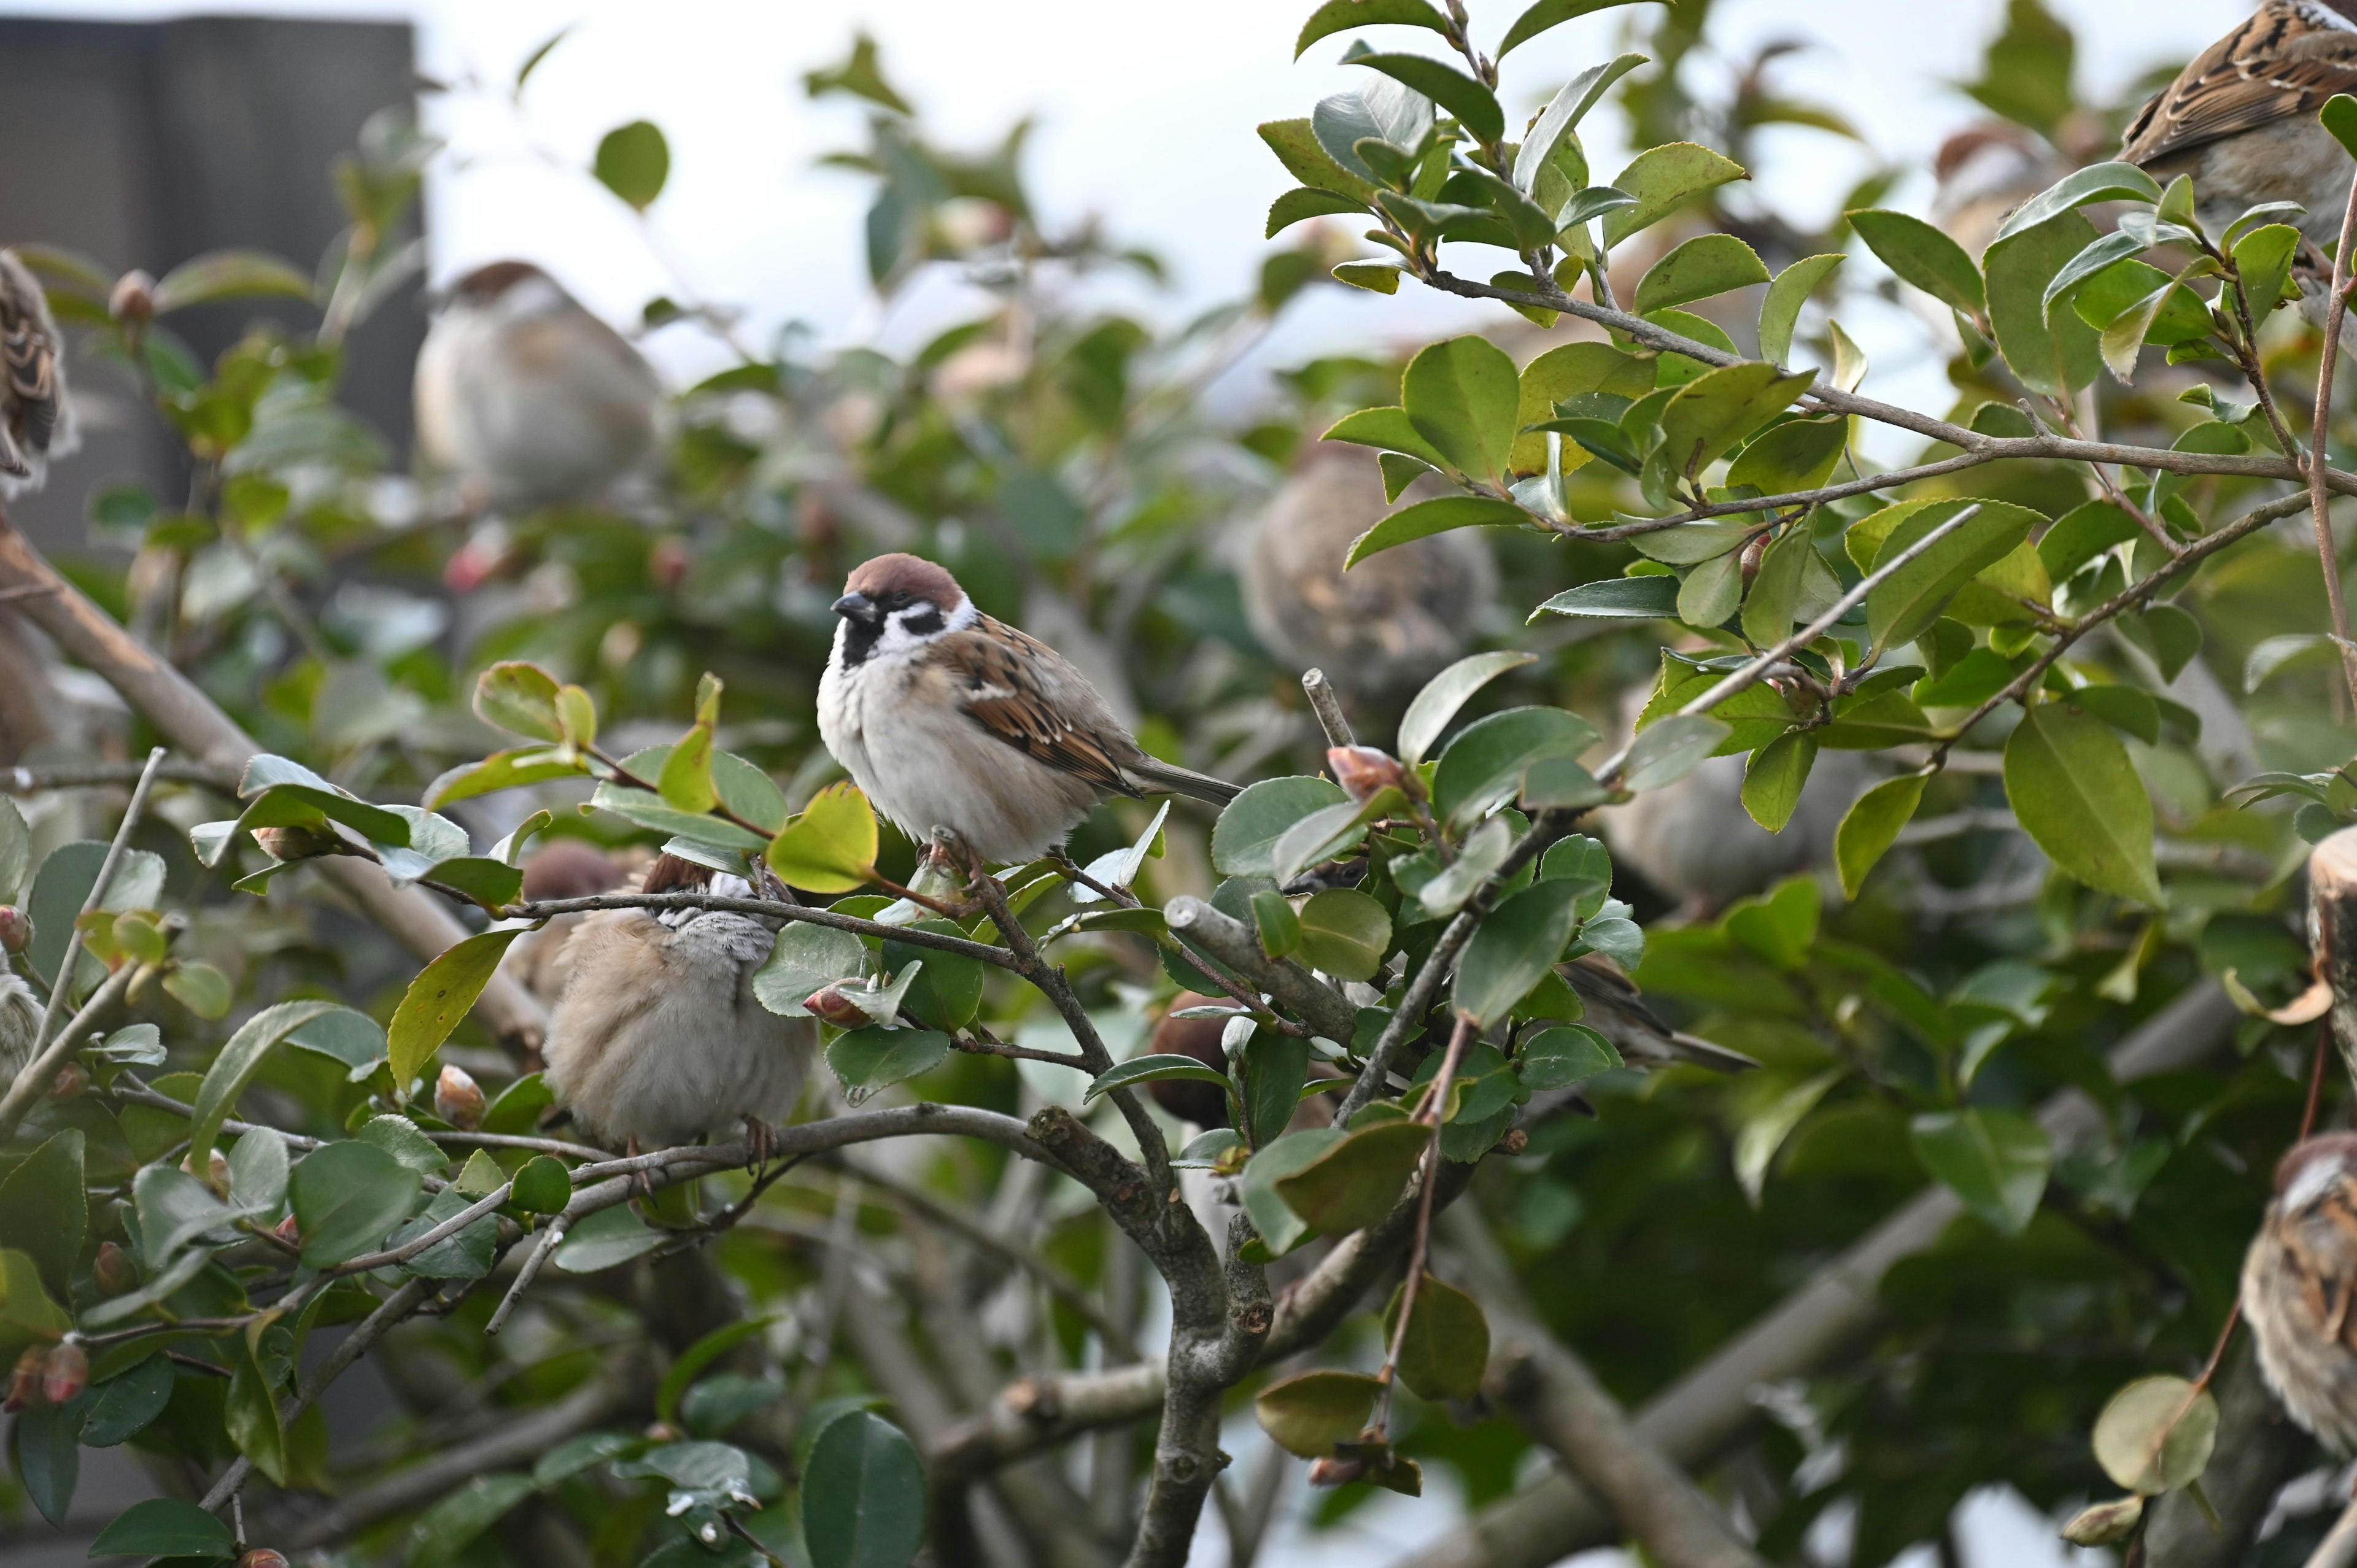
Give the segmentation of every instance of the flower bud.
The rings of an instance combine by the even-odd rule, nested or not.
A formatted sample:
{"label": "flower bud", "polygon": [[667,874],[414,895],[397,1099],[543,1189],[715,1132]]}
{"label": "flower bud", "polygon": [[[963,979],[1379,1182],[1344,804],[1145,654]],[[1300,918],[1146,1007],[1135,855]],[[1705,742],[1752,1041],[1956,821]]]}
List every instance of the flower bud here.
{"label": "flower bud", "polygon": [[91,1076],[87,1069],[78,1062],[69,1062],[59,1069],[49,1090],[49,1098],[58,1101],[70,1100],[90,1087]]}
{"label": "flower bud", "polygon": [[455,1065],[444,1064],[436,1082],[434,1100],[436,1115],[459,1131],[473,1132],[481,1127],[487,1102],[483,1090],[468,1074]]}
{"label": "flower bud", "polygon": [[1337,746],[1327,751],[1327,763],[1337,782],[1355,800],[1363,802],[1388,787],[1406,788],[1405,771],[1396,759],[1378,749],[1365,746]]}
{"label": "flower bud", "polygon": [[111,1298],[124,1294],[135,1288],[138,1283],[136,1271],[125,1251],[114,1241],[102,1241],[97,1251],[92,1269],[94,1281],[102,1294]]}
{"label": "flower bud", "polygon": [[274,1228],[273,1234],[278,1239],[291,1247],[300,1247],[300,1228],[297,1217],[291,1213],[286,1216]]}
{"label": "flower bud", "polygon": [[1501,1153],[1510,1156],[1518,1155],[1525,1152],[1529,1144],[1529,1134],[1523,1128],[1511,1128],[1501,1136],[1497,1146]]}
{"label": "flower bud", "polygon": [[289,1568],[287,1558],[276,1550],[264,1547],[256,1547],[243,1553],[236,1560],[236,1568]]}
{"label": "flower bud", "polygon": [[665,593],[676,592],[687,577],[694,564],[694,553],[685,541],[674,535],[667,535],[655,541],[650,549],[648,560],[648,574],[652,582]]}
{"label": "flower bud", "polygon": [[1367,1463],[1361,1459],[1327,1455],[1313,1461],[1308,1475],[1309,1485],[1322,1487],[1340,1487],[1363,1478],[1368,1469]]}
{"label": "flower bud", "polygon": [[[226,1158],[218,1148],[210,1150],[207,1174],[199,1177],[216,1192],[226,1192],[230,1179],[230,1171]],[[183,1158],[181,1169],[194,1177],[199,1175],[193,1166],[194,1150]]]}
{"label": "flower bud", "polygon": [[825,1022],[845,1029],[866,1027],[872,1022],[868,1015],[853,1002],[836,985],[829,985],[812,994],[803,1004],[809,1013]]}
{"label": "flower bud", "polygon": [[21,953],[28,948],[33,937],[33,924],[28,915],[20,908],[14,906],[0,906],[0,948],[12,954]]}
{"label": "flower bud", "polygon": [[278,826],[252,829],[252,837],[264,852],[282,863],[352,852],[333,832],[301,826]]}
{"label": "flower bud", "polygon": [[1752,536],[1743,547],[1738,563],[1741,582],[1748,587],[1756,577],[1770,542],[1768,533],[1764,531]]}
{"label": "flower bud", "polygon": [[57,1346],[48,1352],[41,1383],[42,1394],[49,1404],[61,1406],[72,1401],[89,1383],[90,1368],[87,1354],[79,1344],[69,1342]]}
{"label": "flower bud", "polygon": [[2091,1547],[2113,1544],[2126,1538],[2140,1520],[2146,1501],[2142,1497],[2131,1496],[2088,1507],[2064,1525],[2061,1533],[2064,1540],[2077,1546]]}
{"label": "flower bud", "polygon": [[12,1413],[39,1402],[42,1377],[47,1359],[47,1348],[39,1345],[31,1345],[22,1352],[10,1375],[5,1403],[0,1402],[0,1412]]}
{"label": "flower bud", "polygon": [[664,1444],[678,1441],[681,1434],[675,1427],[660,1420],[650,1423],[644,1429],[643,1435],[651,1443]]}
{"label": "flower bud", "polygon": [[148,273],[135,269],[122,274],[113,288],[109,302],[109,313],[114,320],[136,327],[145,325],[155,314],[155,280]]}

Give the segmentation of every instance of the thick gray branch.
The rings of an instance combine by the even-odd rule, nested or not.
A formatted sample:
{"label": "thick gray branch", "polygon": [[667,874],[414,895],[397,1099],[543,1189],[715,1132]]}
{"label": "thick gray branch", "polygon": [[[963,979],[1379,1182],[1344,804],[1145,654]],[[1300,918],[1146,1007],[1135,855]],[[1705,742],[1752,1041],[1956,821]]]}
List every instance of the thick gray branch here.
{"label": "thick gray branch", "polygon": [[1256,932],[1202,900],[1189,896],[1172,899],[1165,911],[1169,928],[1182,942],[1244,978],[1308,1026],[1314,1033],[1344,1047],[1350,1046],[1355,1030],[1357,1009],[1343,996],[1291,959],[1269,960],[1262,950]]}

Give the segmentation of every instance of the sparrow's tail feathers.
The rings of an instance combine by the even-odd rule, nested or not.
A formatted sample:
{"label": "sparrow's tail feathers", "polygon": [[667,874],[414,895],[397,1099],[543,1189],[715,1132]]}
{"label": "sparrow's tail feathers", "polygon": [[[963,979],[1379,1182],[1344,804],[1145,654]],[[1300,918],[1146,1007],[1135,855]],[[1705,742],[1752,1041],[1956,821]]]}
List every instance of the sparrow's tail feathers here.
{"label": "sparrow's tail feathers", "polygon": [[1220,779],[1149,757],[1128,766],[1125,771],[1149,791],[1175,793],[1222,807],[1242,792],[1242,787]]}
{"label": "sparrow's tail feathers", "polygon": [[1749,1056],[1687,1033],[1673,1032],[1669,1037],[1673,1052],[1683,1059],[1711,1070],[1733,1074],[1758,1069],[1761,1063]]}

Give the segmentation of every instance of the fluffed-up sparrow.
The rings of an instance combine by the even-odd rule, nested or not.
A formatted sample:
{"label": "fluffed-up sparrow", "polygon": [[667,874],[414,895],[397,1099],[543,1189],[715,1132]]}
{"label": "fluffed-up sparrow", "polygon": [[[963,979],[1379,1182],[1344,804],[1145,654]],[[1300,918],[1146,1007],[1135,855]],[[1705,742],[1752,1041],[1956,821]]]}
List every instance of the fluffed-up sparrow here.
{"label": "fluffed-up sparrow", "polygon": [[2246,1257],[2240,1287],[2243,1310],[2252,1327],[2266,1379],[2295,1422],[2344,1457],[2357,1453],[2357,1133],[2319,1134],[2293,1147],[2277,1165],[2275,1193]]}
{"label": "fluffed-up sparrow", "polygon": [[817,697],[821,736],[876,808],[920,844],[945,827],[984,863],[1026,862],[1054,848],[1103,796],[1177,793],[1222,805],[1240,792],[1236,786],[1150,757],[1115,718],[1103,697],[1068,660],[1039,640],[981,612],[945,569],[913,555],[892,553],[856,567],[832,609],[841,618]]}
{"label": "fluffed-up sparrow", "polygon": [[2214,238],[2255,204],[2286,200],[2301,203],[2307,214],[2289,219],[2327,254],[2337,241],[2352,181],[2352,159],[2318,120],[2319,110],[2333,93],[2357,91],[2357,0],[2270,0],[2192,61],[2170,85],[2147,102],[2129,126],[2119,156],[2165,181],[2183,173],[2192,176],[2200,219]]}
{"label": "fluffed-up sparrow", "polygon": [[504,260],[478,268],[453,283],[419,352],[414,386],[418,439],[430,466],[455,477],[474,500],[500,510],[596,499],[647,458],[655,442],[662,388],[651,368],[634,348],[535,264]]}
{"label": "fluffed-up sparrow", "polygon": [[1466,650],[1496,592],[1498,575],[1488,546],[1476,530],[1455,530],[1383,552],[1345,571],[1351,542],[1379,522],[1389,509],[1376,457],[1363,448],[1316,443],[1251,525],[1239,577],[1249,625],[1270,654],[1297,671],[1319,667],[1349,697],[1376,703],[1402,701]]}
{"label": "fluffed-up sparrow", "polygon": [[13,251],[0,249],[0,499],[41,486],[48,459],[70,454],[76,444],[63,368],[65,346],[38,281]]}
{"label": "fluffed-up sparrow", "polygon": [[1698,1036],[1672,1028],[1642,998],[1635,983],[1609,959],[1591,952],[1557,967],[1587,1009],[1580,1021],[1610,1041],[1629,1066],[1653,1068],[1686,1063],[1726,1073],[1738,1073],[1759,1067],[1757,1059]]}
{"label": "fluffed-up sparrow", "polygon": [[[716,909],[601,910],[586,918],[566,944],[568,974],[544,1047],[548,1087],[586,1133],[641,1147],[669,1146],[742,1123],[758,1148],[795,1106],[819,1039],[815,1022],[772,1014],[756,999],[751,981],[773,950],[776,921]],[[664,854],[650,869],[641,890],[754,897],[748,880]]]}

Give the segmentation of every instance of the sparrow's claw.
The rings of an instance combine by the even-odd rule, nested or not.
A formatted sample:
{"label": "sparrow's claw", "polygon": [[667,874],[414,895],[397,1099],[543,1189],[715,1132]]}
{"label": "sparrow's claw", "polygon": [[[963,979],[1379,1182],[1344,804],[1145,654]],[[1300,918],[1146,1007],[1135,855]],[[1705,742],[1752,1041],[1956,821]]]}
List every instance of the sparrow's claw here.
{"label": "sparrow's claw", "polygon": [[[656,1190],[647,1170],[642,1167],[634,1170],[629,1175],[629,1185],[635,1199],[647,1201],[654,1200]],[[642,1152],[637,1135],[632,1135],[626,1142],[625,1155],[636,1159]]]}
{"label": "sparrow's claw", "polygon": [[761,1119],[748,1113],[742,1117],[749,1155],[747,1167],[756,1169],[768,1165],[775,1159],[778,1150],[778,1133]]}

